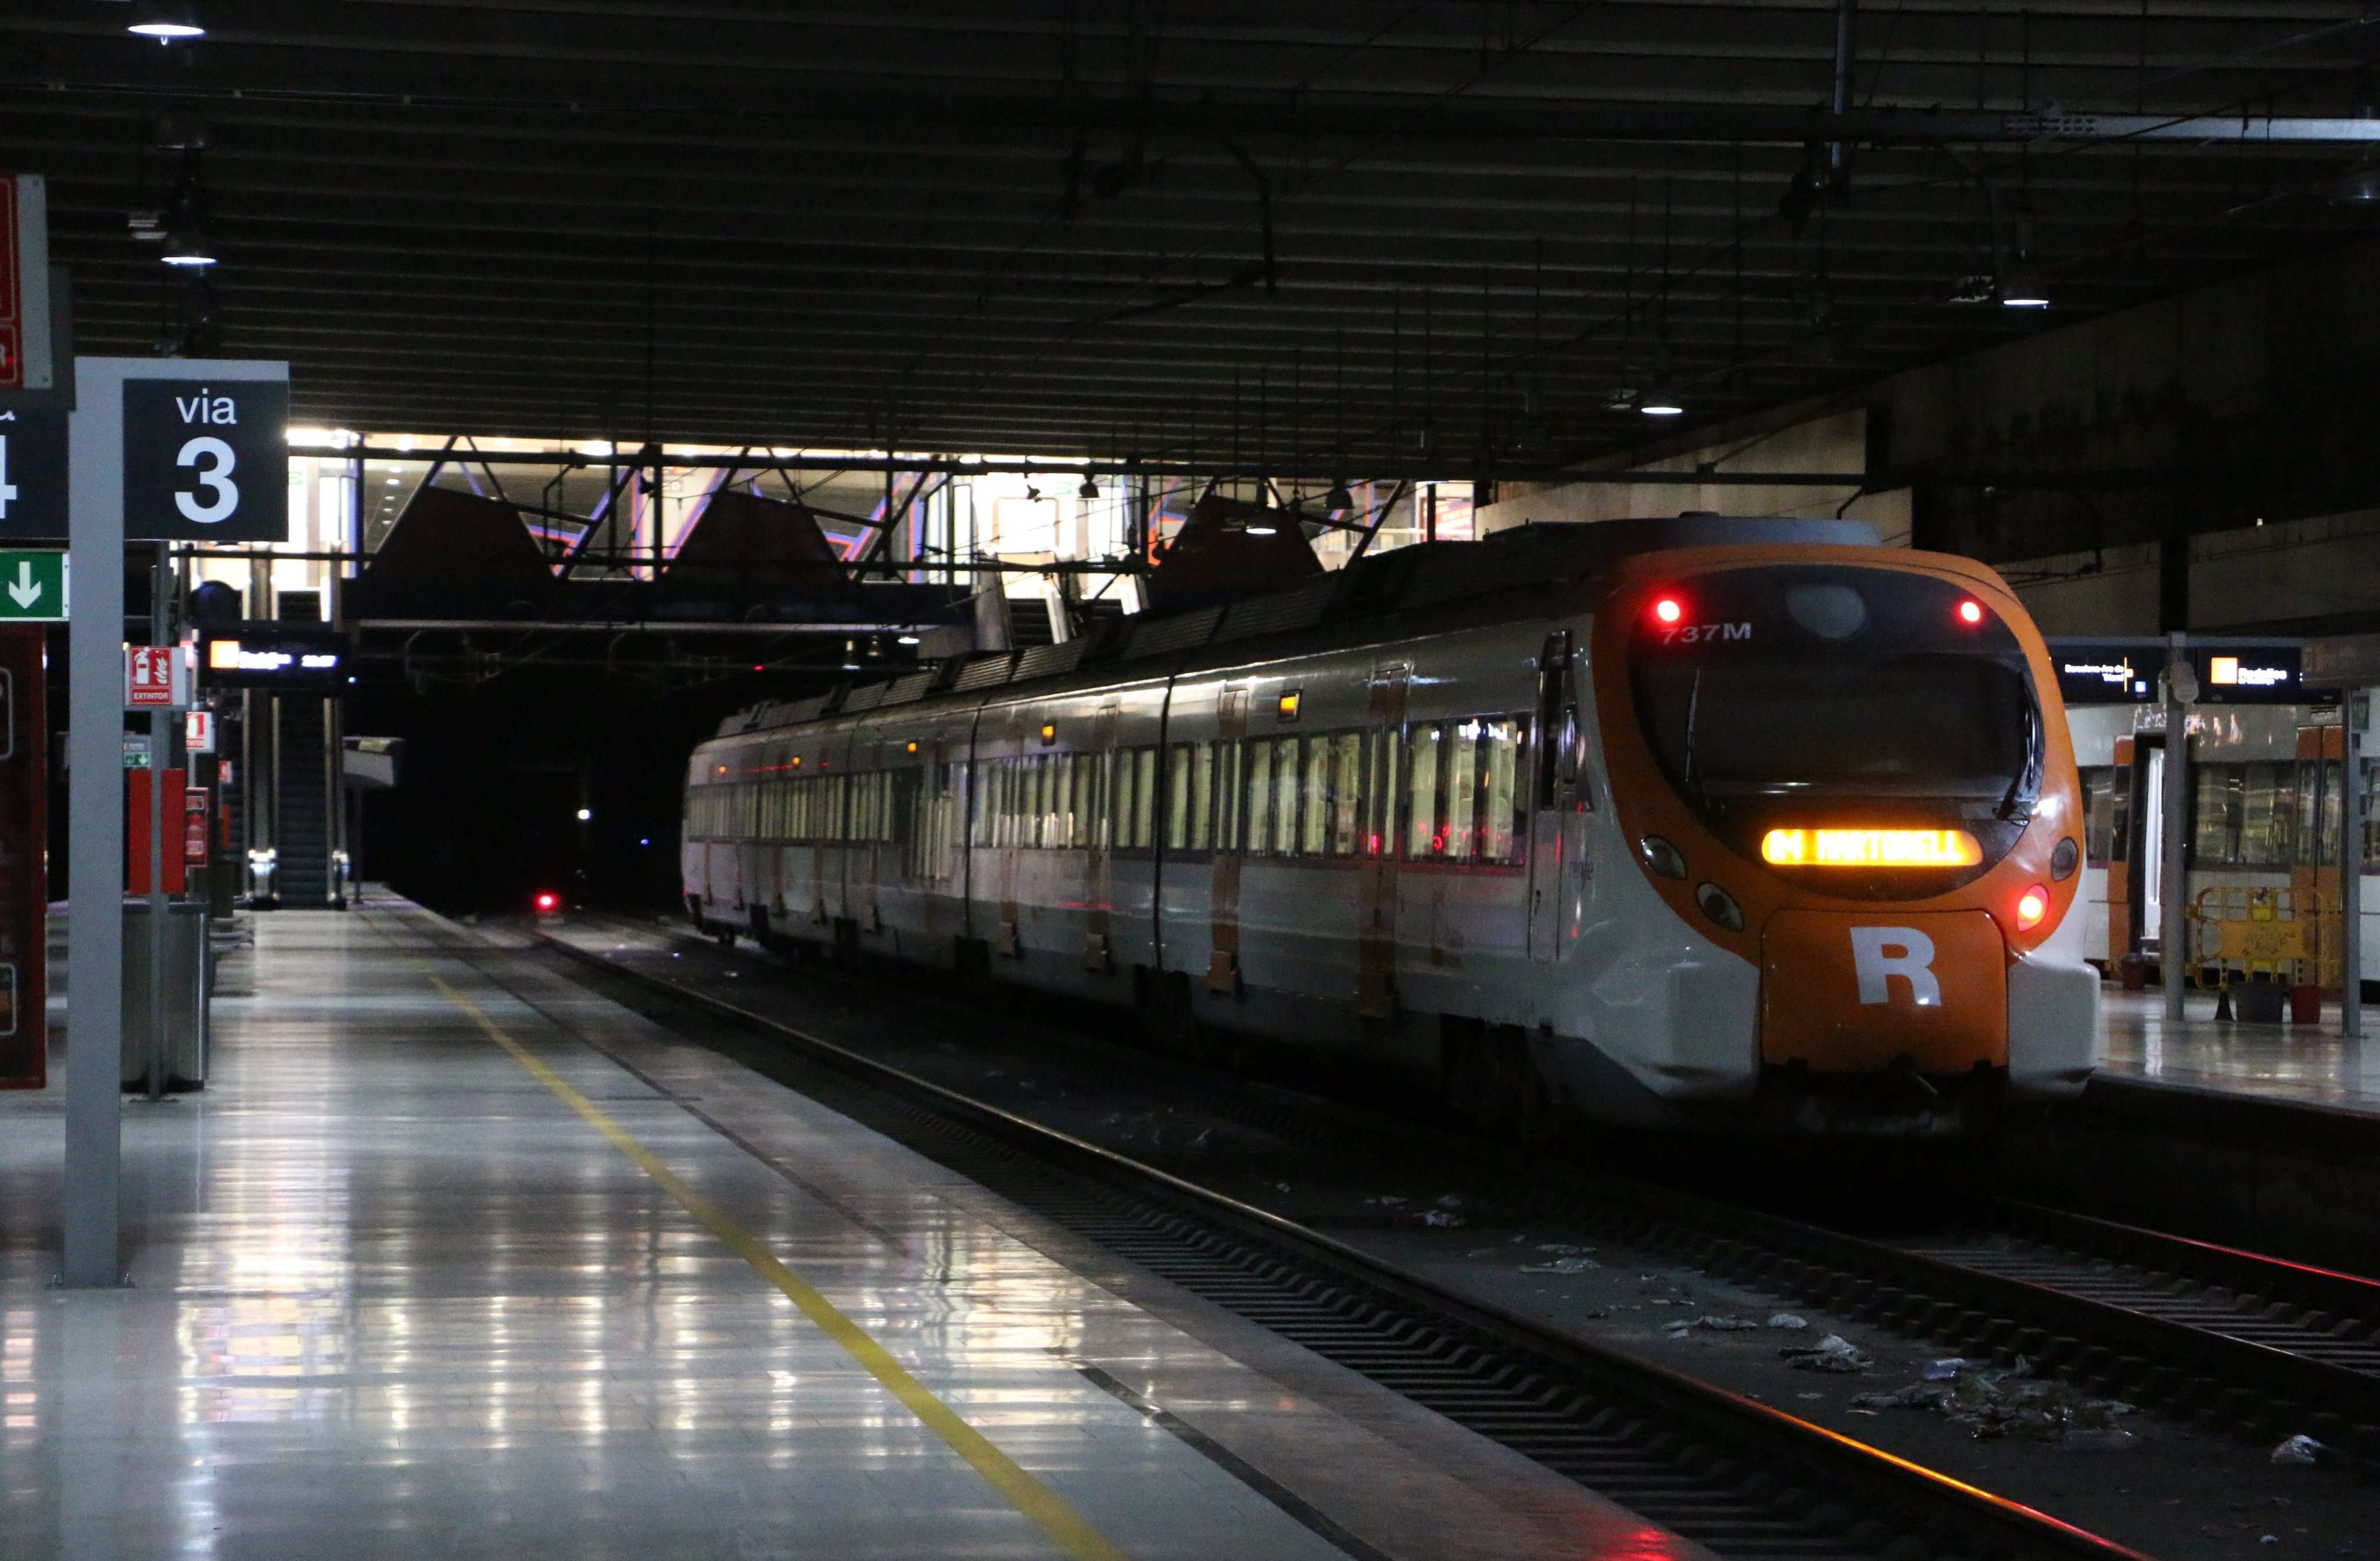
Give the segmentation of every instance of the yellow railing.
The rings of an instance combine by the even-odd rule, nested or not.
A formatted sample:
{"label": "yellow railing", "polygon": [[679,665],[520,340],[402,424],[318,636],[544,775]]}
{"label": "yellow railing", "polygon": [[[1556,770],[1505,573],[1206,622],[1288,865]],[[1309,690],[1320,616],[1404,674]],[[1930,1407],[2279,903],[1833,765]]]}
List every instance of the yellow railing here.
{"label": "yellow railing", "polygon": [[2186,912],[2190,924],[2190,969],[2198,985],[2231,986],[2261,973],[2289,985],[2338,986],[2339,979],[2339,908],[2337,896],[2289,887],[2213,887],[2203,890]]}

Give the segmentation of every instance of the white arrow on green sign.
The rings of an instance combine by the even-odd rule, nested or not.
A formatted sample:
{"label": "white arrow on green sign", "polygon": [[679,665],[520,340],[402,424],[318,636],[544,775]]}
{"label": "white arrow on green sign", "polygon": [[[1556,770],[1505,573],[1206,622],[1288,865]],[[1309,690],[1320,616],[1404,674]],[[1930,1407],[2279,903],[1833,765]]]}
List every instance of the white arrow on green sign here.
{"label": "white arrow on green sign", "polygon": [[67,554],[58,550],[0,550],[0,621],[62,621],[67,617]]}

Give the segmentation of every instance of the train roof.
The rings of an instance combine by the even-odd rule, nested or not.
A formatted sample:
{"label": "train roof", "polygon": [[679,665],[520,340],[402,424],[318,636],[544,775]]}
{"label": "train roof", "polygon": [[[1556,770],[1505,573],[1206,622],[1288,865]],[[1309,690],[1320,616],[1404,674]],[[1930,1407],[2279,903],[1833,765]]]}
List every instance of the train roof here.
{"label": "train roof", "polygon": [[1194,650],[1354,620],[1391,618],[1443,604],[1540,586],[1572,584],[1601,574],[1623,558],[1645,553],[1697,546],[1762,544],[1874,547],[1881,541],[1872,525],[1857,519],[1687,515],[1582,523],[1525,524],[1475,542],[1426,543],[1365,557],[1298,588],[1203,609],[1133,615],[1104,625],[1094,634],[1060,643],[954,658],[889,680],[849,685],[808,700],[764,702],[724,719],[715,735],[733,736],[922,700],[1184,654]]}

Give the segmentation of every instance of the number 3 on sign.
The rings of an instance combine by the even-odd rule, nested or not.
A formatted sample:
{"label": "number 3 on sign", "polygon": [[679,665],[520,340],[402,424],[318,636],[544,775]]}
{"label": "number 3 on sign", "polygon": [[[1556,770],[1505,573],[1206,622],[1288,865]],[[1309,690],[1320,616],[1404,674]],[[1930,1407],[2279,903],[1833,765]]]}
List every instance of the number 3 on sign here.
{"label": "number 3 on sign", "polygon": [[216,524],[227,518],[237,509],[239,492],[230,479],[237,462],[231,445],[214,436],[200,436],[184,443],[176,459],[179,466],[198,468],[197,478],[202,487],[212,491],[212,498],[202,503],[196,493],[176,493],[176,505],[185,518],[199,524]]}

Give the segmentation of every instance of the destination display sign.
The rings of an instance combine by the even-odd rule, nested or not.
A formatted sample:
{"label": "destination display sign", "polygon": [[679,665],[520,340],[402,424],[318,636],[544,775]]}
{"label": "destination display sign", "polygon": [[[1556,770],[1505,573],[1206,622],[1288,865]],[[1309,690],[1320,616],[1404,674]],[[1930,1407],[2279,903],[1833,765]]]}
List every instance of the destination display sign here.
{"label": "destination display sign", "polygon": [[[2324,697],[2324,690],[2307,690],[2302,680],[2302,646],[2295,641],[2243,639],[2192,640],[2184,649],[2197,678],[2200,703],[2301,703]],[[2161,677],[2171,650],[2165,639],[2141,638],[2099,640],[2050,639],[2047,642],[2062,699],[2067,704],[2155,703],[2162,699]]]}
{"label": "destination display sign", "polygon": [[204,682],[212,687],[298,688],[343,689],[346,681],[346,638],[336,629],[302,629],[257,624],[242,626],[239,633],[207,639],[202,660]]}

